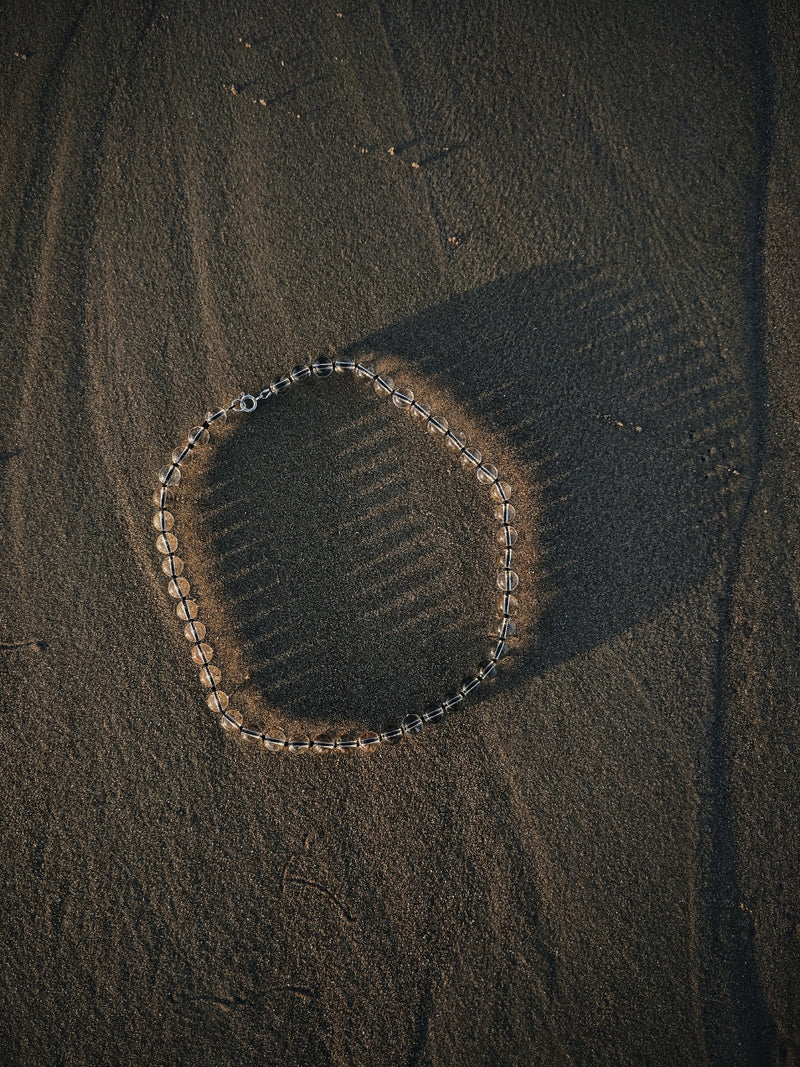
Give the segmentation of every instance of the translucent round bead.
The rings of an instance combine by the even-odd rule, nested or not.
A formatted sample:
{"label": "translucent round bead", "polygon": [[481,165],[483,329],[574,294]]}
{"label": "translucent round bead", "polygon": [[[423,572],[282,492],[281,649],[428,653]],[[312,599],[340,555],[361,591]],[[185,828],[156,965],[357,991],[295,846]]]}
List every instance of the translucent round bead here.
{"label": "translucent round bead", "polygon": [[286,739],[284,734],[280,731],[270,731],[269,733],[265,733],[263,737],[263,742],[265,746],[269,751],[276,752],[280,751],[286,747]]}
{"label": "translucent round bead", "polygon": [[188,445],[177,446],[172,452],[171,457],[173,464],[179,465],[191,459],[192,457],[192,448]]}
{"label": "translucent round bead", "polygon": [[407,408],[413,403],[414,397],[413,391],[407,388],[400,388],[395,390],[392,396],[392,401],[397,408],[402,410]]}
{"label": "translucent round bead", "polygon": [[174,498],[174,494],[172,490],[162,485],[154,491],[153,498],[153,503],[156,507],[164,509],[169,504],[171,504]]}
{"label": "translucent round bead", "polygon": [[499,598],[497,607],[499,615],[508,617],[517,616],[519,609],[518,599],[509,593],[506,593]]}
{"label": "translucent round bead", "polygon": [[190,599],[181,601],[177,606],[176,613],[181,620],[186,621],[195,619],[198,612],[198,606],[196,601]]}
{"label": "translucent round bead", "polygon": [[495,509],[494,516],[497,521],[507,524],[513,522],[516,516],[516,511],[512,504],[506,502],[501,504]]}
{"label": "translucent round bead", "polygon": [[194,642],[202,641],[206,634],[206,627],[201,621],[194,619],[187,622],[184,631],[184,636],[187,641]]}
{"label": "translucent round bead", "polygon": [[358,740],[353,737],[339,737],[335,743],[335,749],[338,751],[352,751],[358,747]]}
{"label": "translucent round bead", "polygon": [[443,702],[443,707],[447,712],[463,701],[464,697],[462,692],[454,694],[448,698]]}
{"label": "translucent round bead", "polygon": [[333,373],[333,363],[328,357],[320,357],[312,362],[311,366],[314,373],[319,376],[325,377]]}
{"label": "translucent round bead", "polygon": [[347,371],[354,371],[356,367],[356,364],[354,360],[340,359],[334,360],[334,370],[339,373]]}
{"label": "translucent round bead", "polygon": [[496,481],[491,488],[491,494],[494,499],[498,501],[507,501],[510,497],[512,493],[512,488],[510,484],[504,482]]}
{"label": "translucent round bead", "polygon": [[167,555],[162,562],[162,570],[165,575],[173,578],[177,577],[183,572],[184,566],[183,560],[179,557],[174,555]]}
{"label": "translucent round bead", "polygon": [[513,570],[516,564],[515,561],[515,554],[512,548],[508,547],[505,547],[501,554],[499,562],[502,569],[507,570]]}
{"label": "translucent round bead", "polygon": [[176,599],[180,599],[187,596],[190,586],[186,578],[181,577],[171,579],[168,585],[168,591],[169,595]]}
{"label": "translucent round bead", "polygon": [[519,581],[518,575],[513,571],[504,569],[498,572],[497,579],[497,586],[501,591],[510,592],[517,588]]}
{"label": "translucent round bead", "polygon": [[425,428],[427,432],[439,435],[446,435],[448,428],[448,422],[444,417],[438,416],[431,416],[428,420]]}
{"label": "translucent round bead", "polygon": [[374,379],[374,387],[375,391],[379,396],[386,397],[390,396],[394,390],[394,382],[391,378],[379,376]]}
{"label": "translucent round bead", "polygon": [[464,682],[460,690],[461,694],[466,697],[475,691],[481,684],[482,680],[478,677],[473,677]]}
{"label": "translucent round bead", "polygon": [[227,731],[241,730],[243,722],[243,718],[239,712],[232,709],[225,710],[220,718],[220,725]]}
{"label": "translucent round bead", "polygon": [[482,682],[488,681],[496,676],[497,670],[495,662],[491,661],[478,671],[478,675],[481,679]]}
{"label": "translucent round bead", "polygon": [[221,681],[221,671],[217,666],[212,664],[205,667],[199,672],[199,676],[201,683],[204,687],[209,688],[216,686]]}
{"label": "translucent round bead", "polygon": [[425,723],[439,722],[444,717],[445,711],[441,705],[433,709],[423,712],[422,717]]}
{"label": "translucent round bead", "polygon": [[401,722],[400,726],[404,734],[413,735],[419,732],[423,726],[423,722],[420,716],[414,713],[412,713],[405,716]]}
{"label": "translucent round bead", "polygon": [[229,702],[229,698],[226,693],[218,689],[216,689],[207,696],[206,701],[207,705],[213,712],[220,713],[227,709]]}
{"label": "translucent round bead", "polygon": [[376,374],[375,368],[372,365],[359,362],[356,366],[356,373],[358,377],[366,380],[371,381],[375,378]]}
{"label": "translucent round bead", "polygon": [[170,512],[162,510],[156,513],[153,518],[153,524],[154,528],[164,533],[168,532],[174,525],[174,517]]}
{"label": "translucent round bead", "polygon": [[287,747],[291,752],[298,752],[310,749],[311,745],[309,738],[305,735],[295,735],[288,740]]}
{"label": "translucent round bead", "polygon": [[470,447],[465,449],[461,454],[461,463],[466,468],[473,468],[479,466],[482,460],[482,453],[477,449]]}
{"label": "translucent round bead", "polygon": [[498,531],[497,538],[498,543],[506,547],[511,547],[517,542],[518,536],[517,530],[513,526],[505,525]]}
{"label": "translucent round bead", "polygon": [[414,418],[427,421],[430,417],[430,408],[426,405],[415,400],[410,407],[410,413]]}
{"label": "translucent round bead", "polygon": [[210,438],[209,430],[203,426],[195,426],[190,431],[187,437],[189,445],[193,448],[199,445],[206,444]]}
{"label": "translucent round bead", "polygon": [[393,743],[401,739],[403,735],[403,730],[399,725],[386,730],[381,733],[381,741],[385,743]]}
{"label": "translucent round bead", "polygon": [[483,484],[490,484],[496,481],[498,477],[498,473],[497,468],[490,464],[482,463],[476,471],[477,480]]}
{"label": "translucent round bead", "polygon": [[323,733],[314,738],[313,743],[313,749],[320,751],[331,751],[335,746],[335,739],[331,734]]}
{"label": "translucent round bead", "polygon": [[503,640],[499,640],[496,645],[491,655],[492,660],[497,661],[505,657],[509,650],[507,643]]}
{"label": "translucent round bead", "polygon": [[258,729],[250,727],[241,727],[241,733],[242,737],[245,741],[254,742],[262,742],[262,735]]}
{"label": "translucent round bead", "polygon": [[270,384],[270,390],[274,393],[278,393],[284,391],[290,387],[292,383],[291,377],[287,376],[274,379]]}
{"label": "translucent round bead", "polygon": [[505,617],[500,620],[497,626],[496,631],[497,636],[504,640],[513,638],[517,632],[517,628],[515,623],[511,618]]}
{"label": "translucent round bead", "polygon": [[466,446],[466,440],[463,434],[448,429],[445,439],[446,446],[451,450],[459,452],[463,450]]}
{"label": "translucent round bead", "polygon": [[158,551],[163,554],[167,554],[175,551],[177,547],[178,543],[177,539],[174,534],[168,532],[160,535],[156,541],[156,546]]}
{"label": "translucent round bead", "polygon": [[219,423],[219,425],[224,425],[227,421],[227,410],[221,409],[215,412],[207,411],[205,418],[205,423],[211,425],[215,423]]}
{"label": "translucent round bead", "polygon": [[174,464],[163,468],[159,473],[159,479],[161,484],[169,486],[174,488],[178,486],[181,476],[180,468]]}
{"label": "translucent round bead", "polygon": [[213,650],[211,646],[206,643],[199,643],[191,650],[191,658],[195,664],[203,666],[207,665],[211,660],[213,656]]}
{"label": "translucent round bead", "polygon": [[374,732],[368,732],[358,737],[358,744],[360,748],[370,750],[376,747],[380,744],[380,736]]}
{"label": "translucent round bead", "polygon": [[311,367],[307,365],[297,365],[292,368],[289,375],[293,382],[298,382],[312,374]]}

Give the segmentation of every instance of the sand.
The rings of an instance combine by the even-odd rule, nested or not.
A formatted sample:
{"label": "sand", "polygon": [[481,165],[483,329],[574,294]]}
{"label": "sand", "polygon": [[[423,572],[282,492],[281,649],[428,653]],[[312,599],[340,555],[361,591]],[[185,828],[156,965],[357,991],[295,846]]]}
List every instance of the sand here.
{"label": "sand", "polygon": [[[0,791],[0,1061],[10,1064],[798,1064],[800,1057],[800,821],[798,814],[800,511],[798,16],[787,5],[627,4],[255,4],[3,5],[1,259]],[[509,476],[519,509],[522,634],[496,682],[438,726],[369,754],[279,757],[225,735],[206,708],[155,553],[151,498],[157,470],[203,413],[320,354],[368,352],[463,431]],[[184,485],[175,509],[190,576],[236,705],[255,720],[308,729],[375,729],[450,692],[487,655],[495,549],[487,493],[403,414],[341,377],[309,383],[227,427]]]}

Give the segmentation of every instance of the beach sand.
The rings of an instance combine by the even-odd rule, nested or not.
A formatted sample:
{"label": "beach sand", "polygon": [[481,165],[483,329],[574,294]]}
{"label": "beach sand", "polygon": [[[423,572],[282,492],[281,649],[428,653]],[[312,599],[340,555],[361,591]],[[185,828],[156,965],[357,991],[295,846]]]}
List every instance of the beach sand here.
{"label": "beach sand", "polygon": [[[798,815],[800,515],[798,16],[787,5],[627,4],[259,4],[3,5],[1,193],[2,369],[0,593],[0,1060],[5,1064],[800,1064],[800,819]],[[419,735],[368,753],[275,755],[222,732],[207,708],[155,552],[151,497],[159,468],[203,414],[312,357],[366,352],[461,430],[512,482],[518,509],[521,634],[494,684]],[[181,549],[228,691],[249,721],[301,729],[380,729],[454,690],[488,655],[496,552],[489,496],[439,443],[367,388],[339,376],[304,384],[228,424],[185,478],[175,505]]]}

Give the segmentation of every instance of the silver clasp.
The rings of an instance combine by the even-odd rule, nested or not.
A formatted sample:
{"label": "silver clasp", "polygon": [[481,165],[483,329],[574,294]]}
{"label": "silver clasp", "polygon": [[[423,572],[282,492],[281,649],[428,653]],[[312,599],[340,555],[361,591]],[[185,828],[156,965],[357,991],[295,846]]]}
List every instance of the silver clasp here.
{"label": "silver clasp", "polygon": [[244,393],[232,402],[231,406],[235,411],[248,413],[252,413],[256,408],[258,403],[257,398],[250,394]]}

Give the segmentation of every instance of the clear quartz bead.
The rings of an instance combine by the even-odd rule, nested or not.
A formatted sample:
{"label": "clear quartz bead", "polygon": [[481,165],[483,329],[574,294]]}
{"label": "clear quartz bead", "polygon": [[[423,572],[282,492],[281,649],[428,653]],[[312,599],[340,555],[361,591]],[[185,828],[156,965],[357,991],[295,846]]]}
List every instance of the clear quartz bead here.
{"label": "clear quartz bead", "polygon": [[298,735],[294,735],[288,739],[287,748],[292,752],[299,752],[309,750],[311,747],[311,742],[308,736],[300,734]]}
{"label": "clear quartz bead", "polygon": [[292,381],[291,376],[282,376],[271,381],[270,386],[271,392],[276,394],[290,388]]}
{"label": "clear quartz bead", "polygon": [[182,559],[175,555],[166,555],[162,562],[162,570],[164,574],[172,578],[178,577],[184,571],[184,563]]}
{"label": "clear quartz bead", "polygon": [[206,628],[204,624],[197,619],[193,619],[188,621],[184,629],[184,636],[188,642],[198,642],[202,641],[206,634]]}
{"label": "clear quartz bead", "polygon": [[425,404],[415,400],[410,407],[410,413],[413,418],[423,421],[427,421],[430,417],[430,408]]}
{"label": "clear quartz bead", "polygon": [[225,730],[230,731],[241,730],[243,723],[242,715],[237,711],[229,708],[222,713],[220,720],[220,724]]}
{"label": "clear quartz bead", "polygon": [[403,387],[395,390],[391,398],[393,403],[397,408],[402,410],[406,409],[413,403],[414,397],[413,391],[407,388]]}
{"label": "clear quartz bead", "polygon": [[324,733],[315,737],[313,741],[313,748],[318,751],[331,751],[335,746],[335,738],[330,733]]}
{"label": "clear quartz bead", "polygon": [[482,454],[477,448],[468,447],[463,450],[461,454],[461,463],[466,468],[471,468],[478,467],[482,461]]}
{"label": "clear quartz bead", "polygon": [[422,717],[425,723],[439,722],[444,717],[445,711],[443,706],[439,705],[436,708],[424,711]]}
{"label": "clear quartz bead", "polygon": [[428,420],[425,427],[426,431],[432,434],[440,435],[446,435],[448,428],[448,422],[443,416],[431,416]]}
{"label": "clear quartz bead", "polygon": [[516,623],[511,618],[503,617],[498,623],[495,632],[498,637],[503,640],[511,639],[516,635],[517,631]]}
{"label": "clear quartz bead", "polygon": [[190,431],[187,437],[189,445],[193,448],[199,445],[206,444],[210,438],[209,430],[203,426],[195,426]]}
{"label": "clear quartz bead", "polygon": [[269,751],[276,752],[283,750],[286,746],[286,739],[284,734],[279,730],[272,730],[264,733],[263,740],[264,745]]}
{"label": "clear quartz bead", "polygon": [[242,738],[246,741],[251,742],[262,742],[262,734],[257,728],[243,726],[241,729]]}
{"label": "clear quartz bead", "polygon": [[359,362],[356,366],[356,375],[360,378],[368,381],[372,381],[376,375],[375,367],[370,364]]}
{"label": "clear quartz bead", "polygon": [[176,447],[172,452],[171,457],[173,464],[178,465],[188,461],[192,458],[192,449],[188,444]]}
{"label": "clear quartz bead", "polygon": [[180,602],[177,606],[176,613],[181,620],[186,621],[192,620],[196,618],[198,611],[198,606],[196,600],[188,599]]}
{"label": "clear quartz bead", "polygon": [[497,480],[498,476],[497,468],[490,464],[482,463],[476,471],[477,480],[483,484],[491,484]]}
{"label": "clear quartz bead", "polygon": [[202,685],[207,688],[215,687],[221,681],[221,670],[215,665],[211,664],[204,667],[199,673],[199,677]]}
{"label": "clear quartz bead", "polygon": [[505,524],[509,524],[513,522],[516,516],[516,509],[509,503],[502,503],[495,509],[494,516],[497,521]]}
{"label": "clear quartz bead", "polygon": [[168,532],[162,534],[157,538],[156,543],[157,550],[161,553],[166,555],[175,551],[177,547],[178,543],[177,539],[174,534]]}
{"label": "clear quartz bead", "polygon": [[404,734],[413,735],[419,732],[422,728],[423,722],[420,716],[415,713],[410,713],[403,718],[400,725]]}
{"label": "clear quartz bead", "polygon": [[517,615],[519,611],[519,603],[516,597],[508,593],[506,593],[498,599],[497,610],[500,616],[512,617]]}
{"label": "clear quartz bead", "polygon": [[183,577],[178,577],[171,580],[168,585],[168,591],[169,595],[176,599],[180,599],[186,597],[190,589],[190,585],[187,579]]}
{"label": "clear quartz bead", "polygon": [[511,547],[518,541],[518,532],[513,526],[507,525],[503,525],[498,532],[497,539],[498,543],[505,547]]}
{"label": "clear quartz bead", "polygon": [[460,690],[461,694],[465,697],[469,696],[472,693],[480,686],[482,679],[479,677],[472,677],[465,681]]}
{"label": "clear quartz bead", "polygon": [[517,588],[519,581],[518,575],[514,571],[504,569],[498,572],[497,579],[497,586],[501,591],[510,592]]}
{"label": "clear quartz bead", "polygon": [[220,409],[214,412],[209,411],[207,412],[204,420],[209,426],[213,424],[218,424],[221,426],[227,422],[227,411],[223,409]]}
{"label": "clear quartz bead", "polygon": [[163,468],[159,473],[159,479],[161,484],[169,486],[173,488],[177,487],[181,478],[181,472],[179,467],[175,463]]}
{"label": "clear quartz bead", "polygon": [[482,682],[489,681],[495,677],[497,672],[495,661],[490,661],[482,667],[478,672],[478,676],[480,677]]}
{"label": "clear quartz bead", "polygon": [[153,505],[159,508],[163,509],[174,500],[174,494],[172,490],[162,485],[154,491],[153,498]]}
{"label": "clear quartz bead", "polygon": [[358,747],[358,741],[356,737],[352,736],[343,736],[338,738],[335,743],[335,747],[337,751],[352,751]]}
{"label": "clear quartz bead", "polygon": [[376,393],[382,397],[388,397],[394,392],[394,380],[388,377],[379,376],[374,379],[374,388]]}
{"label": "clear quartz bead", "polygon": [[442,705],[445,711],[449,711],[463,701],[464,697],[463,693],[459,691],[459,692],[447,698]]}
{"label": "clear quartz bead", "polygon": [[448,448],[454,451],[459,452],[463,450],[466,446],[466,440],[463,434],[449,429],[445,437],[445,443]]}
{"label": "clear quartz bead", "polygon": [[298,382],[311,375],[312,373],[311,367],[307,365],[296,365],[291,369],[289,376],[294,382]]}
{"label": "clear quartz bead", "polygon": [[211,646],[206,643],[201,642],[194,646],[191,651],[191,657],[194,663],[199,666],[206,666],[211,660],[213,656],[213,650]]}
{"label": "clear quartz bead", "polygon": [[401,726],[395,726],[389,728],[381,733],[381,741],[385,743],[393,743],[399,741],[403,736],[403,730]]}
{"label": "clear quartz bead", "polygon": [[170,531],[174,525],[174,516],[168,511],[163,510],[156,513],[153,518],[153,527],[163,533]]}
{"label": "clear quartz bead", "polygon": [[359,736],[358,741],[359,748],[370,750],[376,748],[380,743],[380,737],[377,733],[370,731]]}
{"label": "clear quartz bead", "polygon": [[333,363],[328,357],[319,357],[311,363],[313,373],[321,377],[329,376],[333,371]]}
{"label": "clear quartz bead", "polygon": [[492,484],[490,492],[493,498],[498,501],[507,501],[510,497],[512,493],[512,488],[510,484],[503,482],[497,481]]}
{"label": "clear quartz bead", "polygon": [[334,369],[338,374],[346,371],[354,371],[356,367],[356,363],[354,360],[346,359],[338,359],[334,361]]}
{"label": "clear quartz bead", "polygon": [[501,554],[499,562],[502,569],[507,570],[513,570],[516,565],[515,558],[515,553],[513,549],[509,547],[505,547]]}
{"label": "clear quartz bead", "polygon": [[217,713],[225,711],[229,703],[229,697],[223,690],[216,689],[210,693],[206,699],[206,703],[210,710]]}

